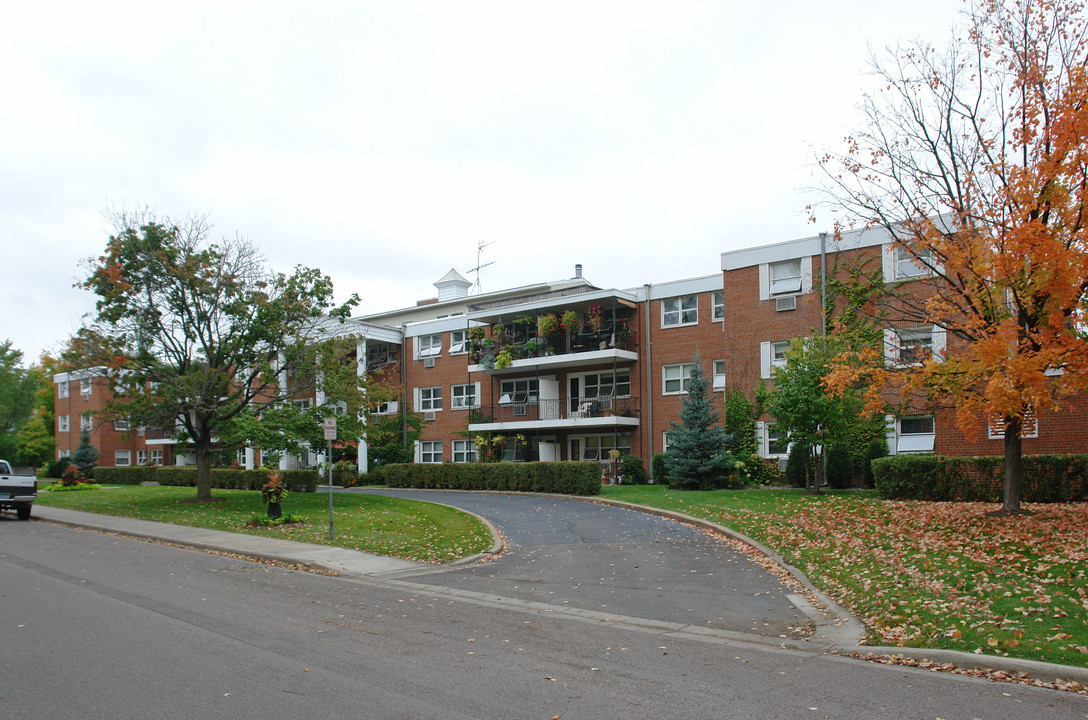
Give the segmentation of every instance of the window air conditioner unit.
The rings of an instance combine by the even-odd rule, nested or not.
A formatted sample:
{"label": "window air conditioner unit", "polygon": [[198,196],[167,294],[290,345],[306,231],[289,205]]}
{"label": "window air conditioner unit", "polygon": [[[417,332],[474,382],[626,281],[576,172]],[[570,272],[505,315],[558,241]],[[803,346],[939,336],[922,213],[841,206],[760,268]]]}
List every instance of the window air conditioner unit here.
{"label": "window air conditioner unit", "polygon": [[776,310],[779,312],[788,311],[792,311],[796,309],[796,296],[787,296],[785,297],[780,297],[776,298]]}
{"label": "window air conditioner unit", "polygon": [[435,359],[432,357],[424,357],[424,368],[435,368]]}
{"label": "window air conditioner unit", "polygon": [[435,421],[436,417],[435,411],[426,411],[424,414],[424,421]]}

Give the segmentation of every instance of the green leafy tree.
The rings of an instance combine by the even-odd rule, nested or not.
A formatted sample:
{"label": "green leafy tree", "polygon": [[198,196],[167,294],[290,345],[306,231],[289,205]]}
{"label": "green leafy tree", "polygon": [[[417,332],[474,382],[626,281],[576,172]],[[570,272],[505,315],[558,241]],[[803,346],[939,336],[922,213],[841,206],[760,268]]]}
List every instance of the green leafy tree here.
{"label": "green leafy tree", "polygon": [[18,434],[32,418],[36,380],[34,375],[26,368],[22,366],[23,352],[13,348],[11,340],[5,340],[0,345],[0,457],[17,464],[24,461]]}
{"label": "green leafy tree", "polygon": [[823,460],[818,449],[836,444],[848,445],[851,428],[861,413],[862,403],[856,392],[833,394],[825,388],[825,379],[830,373],[831,361],[838,353],[838,339],[816,337],[794,339],[787,354],[785,366],[774,369],[775,388],[768,410],[775,419],[778,427],[788,432],[792,446],[805,450],[806,484],[811,491],[819,492],[819,481],[815,470]]}
{"label": "green leafy tree", "polygon": [[27,465],[43,466],[52,461],[56,450],[55,427],[55,387],[53,381],[54,374],[61,371],[58,361],[44,352],[38,363],[31,366],[29,370],[35,381],[34,408],[31,419],[17,432],[16,439],[20,449],[19,463]]}
{"label": "green leafy tree", "polygon": [[93,477],[93,470],[100,456],[99,450],[92,445],[88,431],[82,430],[80,437],[80,441],[71,458],[72,463],[77,466],[80,472],[86,477]]}
{"label": "green leafy tree", "polygon": [[[291,400],[320,390],[321,373],[306,364],[320,355],[331,365],[343,357],[327,342],[346,333],[343,324],[358,298],[334,308],[332,280],[316,270],[297,266],[291,275],[272,272],[252,243],[237,237],[211,242],[207,219],[195,216],[179,222],[145,213],[117,213],[114,218],[117,233],[109,237],[104,254],[87,262],[88,275],[80,286],[97,295],[96,311],[72,340],[64,359],[75,367],[96,368],[109,379],[113,397],[102,414],[150,427],[180,428],[178,439],[191,445],[197,468],[197,500],[211,500],[210,471],[214,450],[245,443],[248,427],[242,416],[259,405],[304,414]],[[337,405],[329,403],[324,412],[336,412]],[[349,414],[356,409],[339,406]]]}
{"label": "green leafy tree", "polygon": [[670,483],[684,489],[709,489],[727,487],[737,463],[726,448],[728,439],[722,427],[718,424],[719,416],[713,405],[710,383],[702,369],[700,356],[696,355],[686,389],[687,394],[682,403],[679,424],[670,420],[669,441],[665,457],[666,470]]}

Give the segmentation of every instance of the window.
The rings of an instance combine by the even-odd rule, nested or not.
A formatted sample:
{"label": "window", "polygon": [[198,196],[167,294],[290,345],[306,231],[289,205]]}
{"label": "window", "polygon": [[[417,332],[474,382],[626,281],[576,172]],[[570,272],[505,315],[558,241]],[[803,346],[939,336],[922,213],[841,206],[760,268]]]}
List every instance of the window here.
{"label": "window", "polygon": [[930,415],[900,417],[897,422],[897,441],[896,448],[898,453],[932,452],[934,447],[934,418]]}
{"label": "window", "polygon": [[147,450],[136,450],[136,464],[142,466],[147,464]]}
{"label": "window", "polygon": [[917,252],[917,259],[905,246],[897,246],[895,250],[895,275],[897,279],[907,279],[932,275],[932,256],[930,248],[923,248]]}
{"label": "window", "polygon": [[[1024,414],[1021,420],[1020,438],[1036,438],[1039,436],[1038,419],[1034,410],[1029,408]],[[988,435],[989,439],[1003,439],[1005,435],[1005,425],[1003,416],[996,413],[990,415],[988,419]]]}
{"label": "window", "polygon": [[451,355],[453,354],[464,353],[468,351],[467,342],[467,331],[463,330],[455,330],[450,332],[450,346],[449,351]]}
{"label": "window", "polygon": [[662,326],[666,327],[693,324],[698,323],[698,295],[690,295],[662,300]]}
{"label": "window", "polygon": [[70,451],[66,449],[62,450],[58,450],[57,456],[58,460],[65,457],[70,457]]}
{"label": "window", "polygon": [[161,466],[163,461],[163,450],[160,448],[152,448],[150,451],[150,464],[155,465]]}
{"label": "window", "polygon": [[441,334],[433,334],[416,337],[417,358],[435,357],[441,355],[442,343],[442,339]]}
{"label": "window", "polygon": [[802,277],[801,258],[789,260],[769,264],[769,292],[770,296],[797,293],[802,290]]}
{"label": "window", "polygon": [[475,451],[475,445],[473,440],[452,440],[452,447],[453,463],[470,463],[475,462],[476,458]]}
{"label": "window", "polygon": [[58,383],[58,398],[65,398],[69,397],[69,385],[68,381],[63,381],[65,382]]}
{"label": "window", "polygon": [[943,356],[945,340],[945,329],[938,326],[885,330],[885,359],[888,364],[897,365],[919,365],[933,358],[939,361]]}
{"label": "window", "polygon": [[570,447],[570,457],[575,460],[592,461],[607,461],[609,457],[609,451],[613,449],[619,450],[621,455],[630,454],[631,448],[631,435],[626,433],[616,436],[609,434],[579,436],[571,438]]}
{"label": "window", "polygon": [[761,377],[765,379],[772,379],[772,369],[776,367],[784,367],[787,362],[787,356],[790,345],[790,341],[781,341],[779,342],[764,342],[760,344]]}
{"label": "window", "polygon": [[69,432],[69,415],[61,415],[57,416],[58,424],[58,432]]}
{"label": "window", "polygon": [[768,422],[765,427],[767,444],[766,451],[766,456],[775,456],[788,455],[789,447],[788,433],[779,429],[776,423]]}
{"label": "window", "polygon": [[114,430],[121,432],[128,431],[130,428],[130,421],[126,418],[118,418],[114,420]]}
{"label": "window", "polygon": [[503,380],[500,385],[500,404],[519,403],[536,403],[539,395],[538,386],[538,381],[535,377],[530,379]]}
{"label": "window", "polygon": [[712,320],[717,321],[724,320],[725,310],[724,291],[714,291],[712,295]]}
{"label": "window", "polygon": [[725,371],[725,360],[723,359],[713,360],[713,390],[724,390],[726,384]]}
{"label": "window", "polygon": [[373,412],[373,414],[380,415],[390,415],[398,413],[399,405],[398,401],[388,401],[390,402],[379,403]]}
{"label": "window", "polygon": [[114,462],[115,466],[127,466],[131,465],[131,451],[126,449],[127,450],[115,450],[115,455]]}
{"label": "window", "polygon": [[443,462],[443,447],[441,441],[419,441],[419,462],[424,463],[439,463]]}
{"label": "window", "polygon": [[467,409],[479,406],[478,402],[477,387],[475,383],[468,383],[470,384],[456,385],[451,386],[451,409]]}
{"label": "window", "polygon": [[80,427],[81,431],[91,431],[93,428],[93,421],[91,416],[85,415],[80,416]]}
{"label": "window", "polygon": [[90,378],[80,379],[80,392],[84,399],[88,398],[92,392],[92,381]]}
{"label": "window", "polygon": [[591,373],[584,376],[583,381],[583,399],[590,399],[616,397],[629,397],[631,393],[630,376],[630,370],[619,370],[614,373],[610,371],[597,373]]}
{"label": "window", "polygon": [[687,388],[693,366],[692,362],[683,364],[664,365],[662,369],[663,373],[663,385],[665,394],[677,394],[687,392]]}
{"label": "window", "polygon": [[440,411],[442,408],[442,386],[421,388],[417,390],[418,396],[417,411]]}

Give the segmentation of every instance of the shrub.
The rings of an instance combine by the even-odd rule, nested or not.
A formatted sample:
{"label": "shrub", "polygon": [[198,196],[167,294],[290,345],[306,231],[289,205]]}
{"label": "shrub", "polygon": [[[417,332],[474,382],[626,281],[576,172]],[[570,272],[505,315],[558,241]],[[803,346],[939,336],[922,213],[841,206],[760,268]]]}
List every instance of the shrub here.
{"label": "shrub", "polygon": [[791,486],[803,488],[808,487],[808,479],[810,451],[808,447],[797,443],[790,445],[785,472],[785,479]]}
{"label": "shrub", "polygon": [[94,470],[96,480],[101,484],[114,485],[139,485],[145,482],[157,482],[156,476],[157,466],[136,466],[116,467],[96,466]]}
{"label": "shrub", "polygon": [[72,463],[69,457],[63,457],[51,464],[46,474],[47,477],[53,479],[58,479],[62,478],[65,470]]}
{"label": "shrub", "polygon": [[514,491],[582,495],[595,495],[600,493],[600,468],[596,463],[566,462],[504,462],[494,463],[390,464],[382,468],[382,479],[389,488],[406,487],[430,489],[448,489]]}
{"label": "shrub", "polygon": [[827,481],[830,488],[841,489],[851,487],[853,483],[853,466],[849,446],[845,444],[833,444],[828,447],[825,461],[827,465]]}
{"label": "shrub", "polygon": [[622,478],[622,482],[628,484],[647,484],[648,478],[644,465],[640,457],[632,455],[626,455],[621,458],[620,465],[620,474]]}
{"label": "shrub", "polygon": [[[915,499],[941,501],[956,500],[967,501],[1000,502],[1003,494],[1004,460],[1003,456],[967,457],[950,457],[931,455],[899,455],[875,459],[871,463],[877,494],[886,499]],[[1023,455],[1023,475],[1022,498],[1024,502],[1080,502],[1088,500],[1088,455]]]}
{"label": "shrub", "polygon": [[875,487],[872,463],[876,459],[888,456],[888,450],[887,441],[883,438],[878,438],[871,441],[867,449],[863,467],[863,481],[866,487],[871,488]]}
{"label": "shrub", "polygon": [[[245,470],[211,469],[211,487],[218,489],[231,489],[258,490],[268,481],[267,470]],[[155,479],[161,485],[196,487],[196,468],[192,466],[170,466],[156,468]],[[282,472],[284,482],[290,492],[314,492],[320,481],[320,477],[316,470],[287,470]]]}
{"label": "shrub", "polygon": [[652,472],[655,483],[668,483],[667,474],[666,453],[657,453],[652,456],[651,462]]}

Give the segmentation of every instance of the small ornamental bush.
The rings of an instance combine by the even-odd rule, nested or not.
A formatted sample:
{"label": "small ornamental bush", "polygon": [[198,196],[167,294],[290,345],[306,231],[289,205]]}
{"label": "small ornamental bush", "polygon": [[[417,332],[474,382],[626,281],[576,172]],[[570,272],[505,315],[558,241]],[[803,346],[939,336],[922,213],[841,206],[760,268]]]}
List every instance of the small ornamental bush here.
{"label": "small ornamental bush", "polygon": [[648,480],[647,474],[641,458],[633,455],[624,455],[620,461],[620,475],[624,484],[646,484]]}
{"label": "small ornamental bush", "polygon": [[828,447],[825,461],[827,465],[827,482],[830,487],[836,489],[842,489],[851,487],[853,482],[853,466],[849,447],[845,444],[833,444]]}

